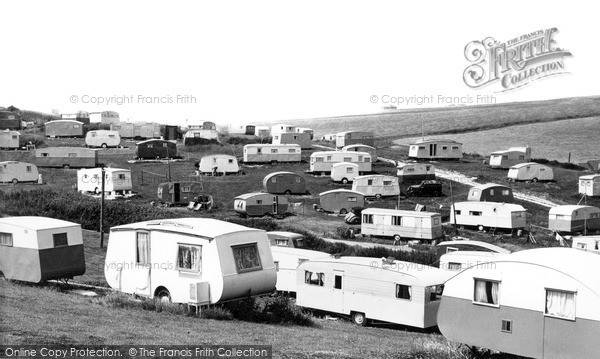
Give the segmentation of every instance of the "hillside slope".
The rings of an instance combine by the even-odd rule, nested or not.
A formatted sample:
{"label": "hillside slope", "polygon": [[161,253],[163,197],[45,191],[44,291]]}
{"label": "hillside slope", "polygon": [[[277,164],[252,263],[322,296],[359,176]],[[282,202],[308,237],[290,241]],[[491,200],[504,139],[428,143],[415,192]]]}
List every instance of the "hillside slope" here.
{"label": "hillside slope", "polygon": [[346,130],[363,130],[368,129],[374,132],[376,137],[385,138],[393,138],[419,136],[423,132],[428,135],[448,133],[459,133],[505,127],[520,124],[552,121],[575,118],[582,118],[600,115],[600,97],[578,97],[540,101],[473,106],[402,110],[374,114],[332,117],[287,121],[299,127],[306,127],[313,128],[317,136],[327,133],[337,133],[342,127]]}

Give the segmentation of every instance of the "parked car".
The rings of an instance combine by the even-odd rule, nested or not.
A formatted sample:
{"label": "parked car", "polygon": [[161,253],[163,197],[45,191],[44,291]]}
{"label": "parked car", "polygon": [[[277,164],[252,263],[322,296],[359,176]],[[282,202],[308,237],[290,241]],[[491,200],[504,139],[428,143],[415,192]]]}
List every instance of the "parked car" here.
{"label": "parked car", "polygon": [[408,187],[407,192],[409,196],[443,196],[442,189],[442,184],[435,180],[424,180],[418,185],[413,185]]}

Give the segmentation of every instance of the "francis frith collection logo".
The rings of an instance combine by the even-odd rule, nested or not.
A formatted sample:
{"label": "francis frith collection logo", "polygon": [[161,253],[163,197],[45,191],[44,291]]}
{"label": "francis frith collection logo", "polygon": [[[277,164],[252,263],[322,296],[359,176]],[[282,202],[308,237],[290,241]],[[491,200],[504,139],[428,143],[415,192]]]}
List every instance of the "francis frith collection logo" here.
{"label": "francis frith collection logo", "polygon": [[502,43],[491,37],[486,38],[481,41],[473,41],[465,46],[465,57],[471,64],[465,69],[463,76],[465,83],[472,88],[477,88],[496,83],[500,85],[500,92],[509,91],[529,84],[542,78],[566,73],[564,59],[565,57],[572,56],[570,52],[557,46],[554,36],[558,31],[556,27],[522,35]]}

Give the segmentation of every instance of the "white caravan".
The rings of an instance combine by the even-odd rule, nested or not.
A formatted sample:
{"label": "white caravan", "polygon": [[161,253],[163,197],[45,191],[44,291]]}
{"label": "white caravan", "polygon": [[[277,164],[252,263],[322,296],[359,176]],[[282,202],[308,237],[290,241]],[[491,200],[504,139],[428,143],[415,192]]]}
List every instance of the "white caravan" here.
{"label": "white caravan", "polygon": [[356,163],[359,167],[359,173],[371,172],[372,168],[372,163],[370,154],[363,152],[353,152],[331,151],[318,151],[312,153],[310,157],[310,165],[309,172],[313,173],[330,174],[332,170],[332,166],[334,163],[345,162]]}
{"label": "white caravan", "polygon": [[400,195],[400,189],[397,177],[384,175],[366,175],[353,178],[352,190],[363,194],[364,195],[378,198],[390,196],[396,196]]}
{"label": "white caravan", "polygon": [[[127,169],[111,168],[104,168],[105,175],[105,182],[104,191],[107,199],[114,199],[118,197],[128,197],[132,195],[132,186],[131,171]],[[102,168],[93,168],[89,169],[82,169],[77,171],[77,190],[83,194],[101,194],[102,182]]]}
{"label": "white caravan", "polygon": [[361,233],[367,235],[391,237],[397,241],[406,238],[432,240],[442,236],[441,214],[437,213],[377,208],[367,208],[362,211]]}
{"label": "white caravan", "polygon": [[297,269],[300,264],[306,261],[319,258],[325,258],[330,256],[328,253],[317,251],[296,248],[277,246],[272,245],[271,248],[273,258],[277,272],[277,282],[276,287],[277,291],[291,293],[295,293],[297,285]]}
{"label": "white caravan", "polygon": [[276,279],[276,272],[266,232],[214,219],[200,218],[179,218],[164,220],[155,220],[112,227],[106,256],[105,271],[106,280],[110,287],[123,292],[148,297],[155,297],[173,302],[206,305],[270,293],[275,289]]}
{"label": "white caravan", "polygon": [[450,276],[448,272],[435,268],[415,263],[364,257],[330,257],[313,259],[299,265],[297,272],[297,295],[296,304],[302,307],[311,308],[350,316],[357,325],[366,325],[369,320],[382,321],[421,328],[427,328],[437,325],[437,315],[443,284]]}
{"label": "white caravan", "polygon": [[480,230],[487,228],[494,229],[498,228],[507,229],[522,229],[527,225],[526,209],[520,205],[508,203],[488,202],[477,202],[469,201],[467,202],[457,202],[451,207],[450,220],[451,225],[455,223],[460,226],[469,226],[476,227]]}
{"label": "white caravan", "polygon": [[332,164],[331,168],[331,172],[330,176],[332,181],[336,182],[340,182],[346,185],[348,182],[352,182],[355,178],[359,176],[359,168],[358,164],[353,163],[349,162],[340,162]]}
{"label": "white caravan", "polygon": [[507,175],[508,179],[514,181],[530,181],[534,182],[541,181],[554,181],[554,176],[552,168],[538,163],[532,162],[527,163],[523,163],[512,166],[510,168]]}

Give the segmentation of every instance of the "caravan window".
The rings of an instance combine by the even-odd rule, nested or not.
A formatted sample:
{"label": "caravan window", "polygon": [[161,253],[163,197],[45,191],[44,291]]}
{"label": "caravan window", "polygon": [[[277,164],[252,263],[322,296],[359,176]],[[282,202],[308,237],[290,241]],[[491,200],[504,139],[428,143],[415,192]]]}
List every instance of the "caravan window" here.
{"label": "caravan window", "polygon": [[546,289],[546,296],[545,315],[564,319],[568,319],[575,320],[575,292],[571,292],[556,290]]}
{"label": "caravan window", "polygon": [[510,194],[510,190],[506,189],[502,190],[502,195],[505,196],[509,196]]}
{"label": "caravan window", "polygon": [[295,149],[289,149],[289,153],[295,153],[296,152]]}
{"label": "caravan window", "polygon": [[[587,248],[587,244],[585,243],[577,243],[577,249],[586,250]],[[0,236],[1,238],[1,233]]]}
{"label": "caravan window", "polygon": [[392,181],[388,180],[387,181],[383,181],[383,185],[386,186],[390,186],[392,185]]}
{"label": "caravan window", "polygon": [[352,162],[352,158],[350,157],[344,157],[343,160],[343,162]]}
{"label": "caravan window", "polygon": [[187,193],[191,192],[191,186],[189,185],[185,185],[187,186],[182,186],[181,188],[181,192],[183,193]]}
{"label": "caravan window", "polygon": [[357,198],[355,197],[348,197],[347,200],[347,202],[357,202]]}
{"label": "caravan window", "polygon": [[474,279],[474,297],[473,301],[477,304],[484,304],[489,305],[498,306],[499,288],[499,282],[481,279]]}
{"label": "caravan window", "polygon": [[67,237],[67,233],[57,233],[53,234],[53,239],[54,247],[67,246],[68,244]]}
{"label": "caravan window", "polygon": [[461,210],[455,210],[455,215],[461,215]]}
{"label": "caravan window", "polygon": [[278,153],[278,149],[271,149],[271,153],[275,154]]}
{"label": "caravan window", "polygon": [[32,172],[32,166],[26,166],[26,172]]}
{"label": "caravan window", "polygon": [[287,247],[289,245],[289,241],[286,239],[276,239],[275,244],[278,246],[283,246]]}
{"label": "caravan window", "polygon": [[371,186],[372,184],[373,186],[373,180],[372,179],[368,179],[367,181],[367,185]]}
{"label": "caravan window", "polygon": [[453,150],[457,150],[460,148],[457,146],[453,146],[452,148]]}
{"label": "caravan window", "polygon": [[519,155],[519,160],[524,160],[525,158],[525,156],[523,155]]}
{"label": "caravan window", "polygon": [[396,284],[396,298],[401,299],[411,300],[412,289],[411,286]]}
{"label": "caravan window", "polygon": [[49,153],[42,153],[41,156],[44,157],[48,157],[49,155]]}
{"label": "caravan window", "polygon": [[442,300],[441,299],[442,294],[443,292],[444,286],[445,285],[442,284],[435,286],[430,286],[426,288],[426,296],[429,300],[429,302]]}
{"label": "caravan window", "polygon": [[276,183],[277,181],[276,177],[272,177],[271,181],[272,183]]}
{"label": "caravan window", "polygon": [[296,177],[295,180],[296,183],[300,183],[301,181],[300,177]]}
{"label": "caravan window", "polygon": [[448,148],[448,146],[442,146],[442,150],[447,150]]}
{"label": "caravan window", "polygon": [[163,143],[162,146],[164,147],[168,147],[168,144],[167,143]]}
{"label": "caravan window", "polygon": [[4,233],[0,232],[0,245],[7,246],[13,246],[13,237],[12,233]]}
{"label": "caravan window", "polygon": [[453,271],[458,271],[462,269],[462,265],[461,263],[453,262],[449,262],[448,264],[448,268],[446,269]]}
{"label": "caravan window", "polygon": [[342,276],[340,275],[335,275],[334,280],[334,289],[342,289]]}
{"label": "caravan window", "polygon": [[324,273],[316,273],[309,271],[305,271],[305,283],[311,285],[324,286]]}
{"label": "caravan window", "polygon": [[351,167],[346,167],[346,173],[353,173],[353,168]]}
{"label": "caravan window", "polygon": [[249,244],[234,246],[232,246],[233,253],[238,273],[260,270],[262,269],[261,263],[258,250],[256,242],[251,244]]}
{"label": "caravan window", "polygon": [[395,226],[402,226],[402,217],[400,216],[393,216],[391,217],[392,221],[392,225]]}
{"label": "caravan window", "polygon": [[415,169],[413,168],[408,168],[404,170],[407,172],[415,172]]}
{"label": "caravan window", "polygon": [[324,160],[324,158],[322,157],[315,157],[315,162],[323,162]]}
{"label": "caravan window", "polygon": [[262,204],[262,200],[257,200],[257,202],[256,200],[257,204]]}
{"label": "caravan window", "polygon": [[425,146],[419,146],[419,149],[425,149]]}
{"label": "caravan window", "polygon": [[202,247],[200,246],[179,244],[178,247],[178,261],[177,268],[180,270],[187,270],[197,272],[201,272],[201,267],[202,258],[201,253]]}
{"label": "caravan window", "polygon": [[430,171],[431,170],[431,166],[427,165],[426,166],[426,171]]}
{"label": "caravan window", "polygon": [[494,189],[490,189],[490,195],[493,196],[494,194]]}
{"label": "caravan window", "polygon": [[140,264],[145,265],[150,263],[150,251],[149,232],[136,232],[136,263]]}
{"label": "caravan window", "polygon": [[363,223],[373,224],[373,215],[371,214],[363,214]]}
{"label": "caravan window", "polygon": [[68,157],[77,157],[77,154],[75,153],[68,153]]}
{"label": "caravan window", "polygon": [[111,138],[115,138],[115,135],[113,134],[109,134],[108,137]]}
{"label": "caravan window", "polygon": [[469,211],[469,215],[474,216],[482,216],[482,212],[480,211]]}
{"label": "caravan window", "polygon": [[233,159],[228,159],[228,163],[233,163]]}
{"label": "caravan window", "polygon": [[433,220],[433,224],[435,225],[439,225],[440,223],[440,218],[434,218]]}

